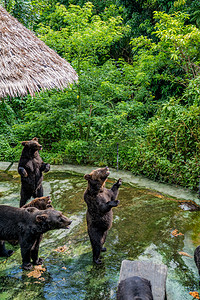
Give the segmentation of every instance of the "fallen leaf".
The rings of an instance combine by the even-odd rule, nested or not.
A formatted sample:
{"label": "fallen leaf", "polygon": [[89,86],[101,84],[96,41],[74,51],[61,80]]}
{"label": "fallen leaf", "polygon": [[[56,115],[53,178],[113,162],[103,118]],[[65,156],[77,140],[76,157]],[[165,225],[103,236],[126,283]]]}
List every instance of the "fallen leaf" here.
{"label": "fallen leaf", "polygon": [[176,229],[172,231],[171,234],[176,237],[177,236],[182,235],[183,237],[184,233],[183,235],[180,231],[179,233],[177,229]]}
{"label": "fallen leaf", "polygon": [[178,252],[180,255],[186,256],[192,258],[194,258],[192,256],[185,252],[180,252],[182,251]]}
{"label": "fallen leaf", "polygon": [[28,273],[27,276],[30,277],[38,278],[41,277],[42,273],[47,270],[40,265],[36,265],[35,267],[34,265],[34,270]]}
{"label": "fallen leaf", "polygon": [[45,278],[41,277],[40,276],[39,280],[44,281],[45,281]]}
{"label": "fallen leaf", "polygon": [[46,271],[46,268],[42,267],[42,265],[36,265],[35,264],[34,269],[42,271],[42,272]]}
{"label": "fallen leaf", "polygon": [[40,277],[42,273],[38,270],[34,270],[30,272],[26,275],[29,277],[39,278]]}
{"label": "fallen leaf", "polygon": [[192,297],[196,299],[200,299],[199,294],[198,292],[189,292],[189,293]]}
{"label": "fallen leaf", "polygon": [[54,250],[54,251],[59,252],[65,252],[67,249],[66,245],[62,246],[61,246]]}

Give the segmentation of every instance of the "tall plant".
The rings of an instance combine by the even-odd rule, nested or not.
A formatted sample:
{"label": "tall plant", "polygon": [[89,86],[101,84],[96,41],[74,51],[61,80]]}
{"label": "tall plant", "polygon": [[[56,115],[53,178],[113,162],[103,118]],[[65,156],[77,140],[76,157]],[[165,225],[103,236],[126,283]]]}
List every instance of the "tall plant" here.
{"label": "tall plant", "polygon": [[199,76],[200,68],[199,64],[200,60],[200,31],[196,26],[186,24],[189,17],[187,14],[181,12],[170,15],[163,12],[155,12],[154,17],[156,22],[153,34],[156,39],[141,36],[137,38],[132,39],[131,44],[133,49],[134,67],[136,76],[134,81],[135,89],[135,95],[140,101],[155,100],[164,100],[168,99],[172,96],[181,97],[190,81]]}
{"label": "tall plant", "polygon": [[[93,107],[92,107],[94,83],[90,76],[92,68],[105,62],[110,58],[110,49],[113,44],[118,41],[129,31],[129,27],[124,25],[120,16],[116,16],[114,17],[106,12],[106,17],[93,14],[93,5],[90,1],[81,6],[71,4],[67,9],[64,5],[57,4],[54,12],[49,17],[49,22],[48,26],[41,26],[38,31],[39,37],[44,40],[46,44],[55,49],[60,55],[68,60],[77,70],[79,77],[79,81],[77,98],[78,102],[78,114],[80,118],[84,108],[83,99],[83,91],[86,85],[85,80],[90,84],[90,93],[91,95],[87,107],[90,107],[88,128],[87,133],[87,139],[90,131],[90,124]],[[80,129],[80,136],[83,140],[83,129],[80,121],[79,125]],[[88,78],[84,75],[88,73]],[[83,77],[84,81],[80,78]]]}

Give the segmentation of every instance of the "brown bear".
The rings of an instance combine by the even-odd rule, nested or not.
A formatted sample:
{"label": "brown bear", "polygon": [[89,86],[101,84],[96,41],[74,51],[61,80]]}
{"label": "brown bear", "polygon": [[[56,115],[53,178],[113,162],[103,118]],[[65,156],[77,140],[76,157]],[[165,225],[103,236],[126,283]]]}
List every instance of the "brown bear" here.
{"label": "brown bear", "polygon": [[18,166],[18,172],[21,176],[21,192],[20,207],[22,207],[27,201],[29,199],[33,196],[35,198],[43,196],[43,189],[42,184],[43,176],[42,172],[48,172],[50,169],[50,165],[43,162],[39,154],[39,150],[43,147],[38,143],[38,139],[36,137],[31,140],[22,142],[23,148],[22,152]]}
{"label": "brown bear", "polygon": [[93,252],[93,261],[97,264],[101,264],[100,255],[101,251],[106,251],[106,248],[103,248],[106,238],[108,231],[111,227],[113,218],[112,207],[116,207],[120,202],[116,199],[118,195],[118,189],[122,183],[122,180],[120,179],[109,189],[104,187],[106,180],[110,173],[108,167],[93,170],[90,174],[86,174],[84,177],[88,182],[88,186],[84,193],[84,199],[87,205],[87,211],[86,215],[88,232]]}
{"label": "brown bear", "polygon": [[1,255],[5,246],[1,241],[18,240],[21,248],[22,263],[22,267],[27,270],[32,269],[31,258],[33,264],[36,265],[42,264],[42,259],[38,257],[39,245],[42,239],[42,235],[48,231],[56,229],[67,229],[71,222],[71,221],[59,211],[55,210],[51,208],[44,210],[39,210],[33,207],[25,208],[18,208],[5,205],[0,205],[0,241],[1,239],[0,248],[0,253]]}
{"label": "brown bear", "polygon": [[153,300],[153,296],[152,292],[151,285],[150,281],[144,278],[143,278],[136,276],[132,276],[134,277],[125,278],[127,279],[121,281],[118,286],[117,295],[117,300]]}
{"label": "brown bear", "polygon": [[41,197],[33,199],[33,200],[26,204],[21,207],[25,208],[30,207],[34,207],[40,210],[44,210],[48,208],[53,208],[52,204],[51,206],[52,201],[50,200],[50,196],[43,196],[45,197]]}
{"label": "brown bear", "polygon": [[[22,208],[33,207],[34,207],[40,210],[44,210],[48,208],[53,208],[53,206],[51,204],[50,196],[48,196],[44,197],[36,198],[31,201],[23,206]],[[11,250],[6,250],[4,241],[0,241],[0,256],[10,257],[13,253],[13,251]],[[9,240],[9,243],[12,245],[17,245],[18,243],[18,241],[16,240]]]}

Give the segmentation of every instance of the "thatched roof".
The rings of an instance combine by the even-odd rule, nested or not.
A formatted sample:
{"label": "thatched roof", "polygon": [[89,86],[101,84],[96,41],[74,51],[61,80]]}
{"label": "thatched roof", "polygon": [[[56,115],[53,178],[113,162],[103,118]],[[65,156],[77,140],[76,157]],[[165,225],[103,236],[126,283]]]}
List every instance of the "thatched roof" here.
{"label": "thatched roof", "polygon": [[32,95],[36,92],[44,89],[61,88],[67,87],[68,85],[77,81],[78,77],[75,71],[68,62],[59,56],[55,51],[51,49],[43,42],[38,38],[31,31],[26,28],[17,20],[13,17],[0,5],[0,99],[8,95],[12,97],[19,96],[23,96],[29,93]]}

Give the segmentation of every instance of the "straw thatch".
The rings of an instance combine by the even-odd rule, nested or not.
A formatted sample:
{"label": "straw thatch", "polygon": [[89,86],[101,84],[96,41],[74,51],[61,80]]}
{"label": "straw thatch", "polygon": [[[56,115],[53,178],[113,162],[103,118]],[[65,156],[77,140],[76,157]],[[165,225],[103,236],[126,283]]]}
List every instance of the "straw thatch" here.
{"label": "straw thatch", "polygon": [[35,92],[45,89],[57,88],[61,89],[78,80],[78,77],[75,71],[68,62],[59,56],[56,52],[51,49],[18,21],[13,17],[0,5],[0,98],[7,96],[13,97],[18,96],[23,96],[29,93],[33,96]]}

